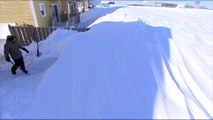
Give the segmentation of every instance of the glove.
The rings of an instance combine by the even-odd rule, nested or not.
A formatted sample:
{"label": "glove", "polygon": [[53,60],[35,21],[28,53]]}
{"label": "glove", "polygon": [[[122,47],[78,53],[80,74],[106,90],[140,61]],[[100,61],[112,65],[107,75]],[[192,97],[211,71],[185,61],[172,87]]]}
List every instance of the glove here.
{"label": "glove", "polygon": [[21,46],[18,47],[23,50],[27,53],[29,53],[29,51],[25,48]]}
{"label": "glove", "polygon": [[6,59],[7,62],[11,62],[9,57],[7,58]]}
{"label": "glove", "polygon": [[26,53],[30,53],[29,52],[26,48],[25,52],[26,50]]}
{"label": "glove", "polygon": [[25,48],[22,49],[27,53],[29,53],[29,51]]}

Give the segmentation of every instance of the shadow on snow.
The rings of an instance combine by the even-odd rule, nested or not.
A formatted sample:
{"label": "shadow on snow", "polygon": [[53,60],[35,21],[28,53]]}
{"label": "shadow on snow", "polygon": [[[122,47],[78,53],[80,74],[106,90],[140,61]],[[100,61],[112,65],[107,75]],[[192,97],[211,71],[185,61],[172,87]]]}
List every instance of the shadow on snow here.
{"label": "shadow on snow", "polygon": [[146,24],[139,20],[135,22],[104,22],[94,25],[90,31],[75,36],[72,43],[65,49],[64,53],[60,56],[56,62],[47,72],[40,87],[40,93],[36,98],[29,114],[29,116],[37,118],[152,118],[154,110],[155,100],[158,88],[157,84],[163,84],[164,77],[162,65],[162,53],[168,60],[170,56],[169,41],[171,37],[171,29],[164,27],[154,27]]}

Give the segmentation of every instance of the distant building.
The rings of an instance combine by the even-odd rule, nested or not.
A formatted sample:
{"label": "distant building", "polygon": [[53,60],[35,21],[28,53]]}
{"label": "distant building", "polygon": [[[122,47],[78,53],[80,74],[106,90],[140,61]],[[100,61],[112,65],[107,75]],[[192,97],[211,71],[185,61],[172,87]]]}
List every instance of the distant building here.
{"label": "distant building", "polygon": [[162,7],[169,7],[174,8],[178,6],[177,4],[169,3],[162,3],[162,5],[161,3]]}

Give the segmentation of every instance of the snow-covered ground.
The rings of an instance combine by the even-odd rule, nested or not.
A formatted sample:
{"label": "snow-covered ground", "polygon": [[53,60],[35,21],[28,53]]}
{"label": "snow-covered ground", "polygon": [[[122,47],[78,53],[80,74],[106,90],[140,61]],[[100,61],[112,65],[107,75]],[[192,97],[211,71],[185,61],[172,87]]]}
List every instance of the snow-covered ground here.
{"label": "snow-covered ground", "polygon": [[18,70],[15,77],[10,72],[11,65],[4,60],[0,63],[0,118],[105,118],[189,118],[193,119],[198,118],[202,118],[213,119],[213,21],[213,11],[211,10],[150,7],[122,6],[112,6],[100,5],[99,8],[95,8],[85,13],[81,17],[81,25],[92,27],[89,31],[81,33],[61,29],[57,30],[46,40],[39,43],[42,54],[40,58],[36,57],[36,44],[34,43],[27,47],[30,51],[30,54],[23,53],[27,69],[31,72],[29,77]]}

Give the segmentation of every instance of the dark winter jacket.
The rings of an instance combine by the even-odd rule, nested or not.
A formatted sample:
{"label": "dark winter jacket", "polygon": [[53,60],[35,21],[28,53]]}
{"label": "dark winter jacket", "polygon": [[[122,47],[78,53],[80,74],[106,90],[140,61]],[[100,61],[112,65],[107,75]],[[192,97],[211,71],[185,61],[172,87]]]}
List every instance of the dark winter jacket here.
{"label": "dark winter jacket", "polygon": [[19,48],[24,49],[23,47],[19,46],[19,45],[15,40],[16,39],[11,40],[7,40],[5,45],[4,46],[4,51],[5,59],[9,58],[9,53],[13,60],[14,59],[15,60],[21,58],[22,56],[22,54],[20,50],[19,49]]}

